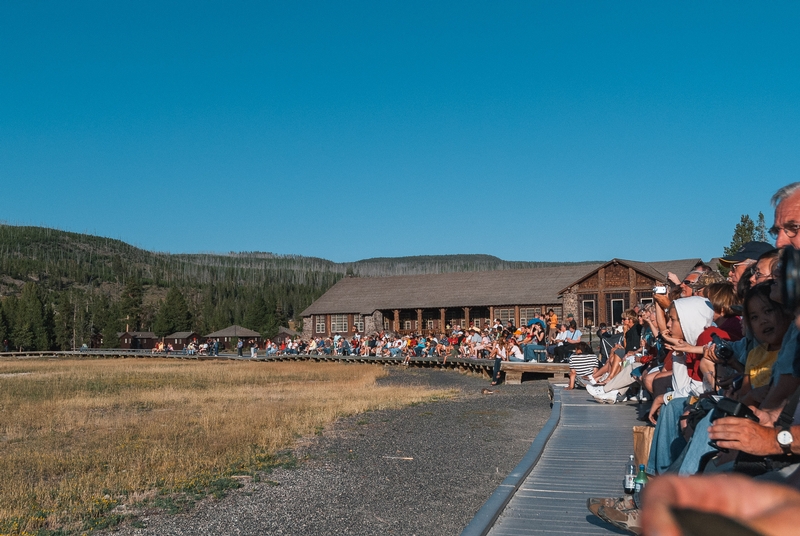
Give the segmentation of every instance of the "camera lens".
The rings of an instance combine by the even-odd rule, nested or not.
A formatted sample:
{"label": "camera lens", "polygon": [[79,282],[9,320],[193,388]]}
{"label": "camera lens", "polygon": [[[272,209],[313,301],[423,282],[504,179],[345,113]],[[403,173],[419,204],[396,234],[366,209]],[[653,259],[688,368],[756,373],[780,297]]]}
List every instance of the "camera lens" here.
{"label": "camera lens", "polygon": [[800,274],[800,251],[791,246],[787,246],[782,250],[780,275],[782,279],[781,284],[782,295],[785,309],[793,313],[800,305]]}

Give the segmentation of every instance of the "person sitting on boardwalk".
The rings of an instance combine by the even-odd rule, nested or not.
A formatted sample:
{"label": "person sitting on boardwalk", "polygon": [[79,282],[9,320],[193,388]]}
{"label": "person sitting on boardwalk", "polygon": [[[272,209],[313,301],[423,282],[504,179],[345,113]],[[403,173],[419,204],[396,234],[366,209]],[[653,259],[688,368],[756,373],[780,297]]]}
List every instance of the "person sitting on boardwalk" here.
{"label": "person sitting on boardwalk", "polygon": [[577,345],[575,350],[569,359],[570,370],[569,373],[569,383],[567,389],[570,390],[574,388],[576,377],[581,376],[587,376],[593,374],[597,369],[599,362],[597,355],[594,354],[591,347],[586,342],[582,342]]}
{"label": "person sitting on boardwalk", "polygon": [[605,386],[614,379],[628,362],[628,358],[635,358],[636,353],[640,346],[639,331],[636,327],[638,316],[632,308],[623,312],[622,321],[624,346],[618,343],[611,347],[604,365],[587,377],[578,379],[588,381],[587,390],[599,401],[604,402],[608,401],[613,403],[616,399],[618,392],[614,392],[612,396],[598,398],[599,394],[612,391],[615,389],[590,389],[590,386]]}

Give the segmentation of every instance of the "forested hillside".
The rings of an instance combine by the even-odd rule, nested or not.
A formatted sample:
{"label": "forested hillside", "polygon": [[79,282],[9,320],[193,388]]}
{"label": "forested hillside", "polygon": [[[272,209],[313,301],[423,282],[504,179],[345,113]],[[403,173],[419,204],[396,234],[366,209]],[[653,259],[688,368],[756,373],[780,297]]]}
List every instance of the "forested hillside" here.
{"label": "forested hillside", "polygon": [[117,240],[38,227],[0,225],[0,340],[8,340],[12,348],[43,349],[54,347],[66,349],[85,344],[117,345],[115,333],[126,329],[152,331],[160,335],[183,330],[207,333],[236,323],[270,336],[298,314],[343,276],[375,277],[379,276],[505,269],[552,265],[557,263],[508,262],[488,255],[430,256],[370,259],[348,263],[339,263],[317,258],[256,252],[220,254],[171,254],[146,251]]}

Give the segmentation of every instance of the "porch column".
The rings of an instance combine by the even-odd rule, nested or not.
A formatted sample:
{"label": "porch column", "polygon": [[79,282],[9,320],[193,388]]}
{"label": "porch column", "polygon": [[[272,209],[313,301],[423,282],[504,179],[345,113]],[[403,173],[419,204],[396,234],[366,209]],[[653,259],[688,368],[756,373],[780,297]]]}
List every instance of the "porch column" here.
{"label": "porch column", "polygon": [[393,330],[395,332],[399,332],[400,320],[400,311],[396,309],[392,311],[394,315]]}
{"label": "porch column", "polygon": [[331,336],[331,315],[326,313],[325,318],[325,326],[327,336]]}
{"label": "porch column", "polygon": [[445,308],[441,308],[439,309],[440,315],[440,324],[439,329],[441,333],[446,333],[446,310]]}
{"label": "porch column", "polygon": [[470,308],[468,307],[463,307],[464,315],[464,326],[462,326],[462,329],[466,330],[469,325],[470,319]]}
{"label": "porch column", "polygon": [[520,306],[516,305],[518,306],[515,306],[515,325],[516,327],[520,327]]}
{"label": "porch column", "polygon": [[629,308],[633,308],[638,301],[635,289],[636,285],[636,273],[633,268],[629,268]]}
{"label": "porch column", "polygon": [[493,325],[495,318],[495,308],[492,306],[489,307],[490,317],[490,326]]}
{"label": "porch column", "polygon": [[606,315],[605,272],[605,268],[600,268],[598,271],[598,284],[597,323],[608,323],[609,321]]}
{"label": "porch column", "polygon": [[421,309],[416,309],[417,317],[417,331],[421,333],[423,328],[422,322],[423,320],[423,310]]}

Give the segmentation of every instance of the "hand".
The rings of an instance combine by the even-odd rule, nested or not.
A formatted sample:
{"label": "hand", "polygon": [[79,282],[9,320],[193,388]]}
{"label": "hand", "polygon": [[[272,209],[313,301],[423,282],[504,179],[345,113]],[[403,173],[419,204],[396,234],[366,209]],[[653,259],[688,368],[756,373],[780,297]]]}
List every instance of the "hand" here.
{"label": "hand", "polygon": [[701,346],[697,346],[691,345],[687,342],[683,340],[675,340],[675,343],[669,343],[665,346],[669,349],[677,352],[686,353],[700,354],[704,352],[704,348]]}
{"label": "hand", "polygon": [[709,439],[714,440],[720,448],[736,450],[759,456],[775,455],[783,452],[777,441],[777,430],[752,421],[748,419],[735,417],[726,417],[717,420],[708,428]]}
{"label": "hand", "polygon": [[667,294],[654,294],[653,297],[657,304],[663,309],[668,309],[671,305],[672,302]]}
{"label": "hand", "polygon": [[703,358],[711,361],[716,364],[724,364],[724,362],[717,356],[715,351],[716,345],[712,343],[708,346],[704,347],[703,354]]}
{"label": "hand", "polygon": [[661,335],[664,339],[664,341],[668,344],[678,344],[684,339],[676,339],[668,330],[662,332]]}
{"label": "hand", "polygon": [[763,425],[769,427],[773,427],[775,422],[778,418],[781,412],[782,412],[783,406],[769,410],[762,410],[755,407],[750,407],[758,418],[759,418],[759,422]]}
{"label": "hand", "polygon": [[765,536],[771,536],[795,533],[800,525],[800,492],[783,485],[759,482],[752,479],[736,475],[728,475],[681,477],[670,475],[663,475],[649,483],[643,495],[642,527],[644,535],[679,536],[683,534],[669,508],[690,508],[701,511],[716,513],[736,520]]}

